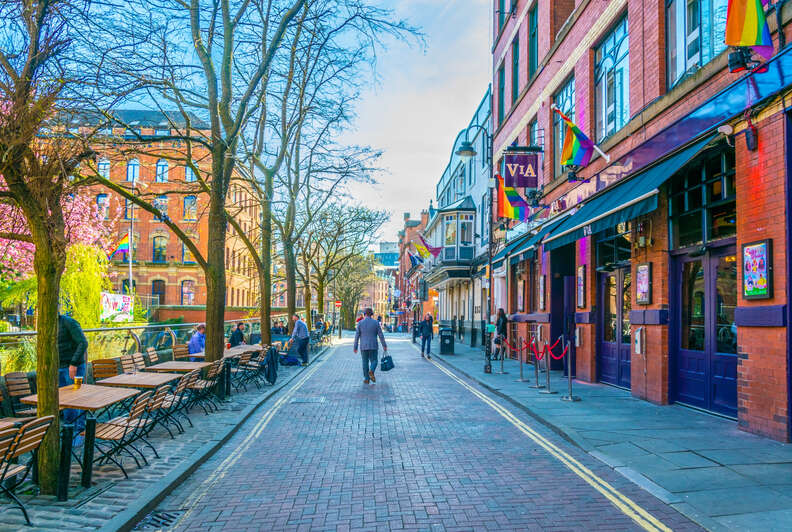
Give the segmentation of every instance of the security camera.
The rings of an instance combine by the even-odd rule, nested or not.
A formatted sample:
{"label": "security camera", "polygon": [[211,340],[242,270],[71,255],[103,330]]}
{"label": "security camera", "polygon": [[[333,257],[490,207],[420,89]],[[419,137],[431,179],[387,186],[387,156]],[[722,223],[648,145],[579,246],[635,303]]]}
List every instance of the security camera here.
{"label": "security camera", "polygon": [[717,132],[728,136],[732,134],[734,130],[732,126],[728,124],[725,124],[718,127]]}

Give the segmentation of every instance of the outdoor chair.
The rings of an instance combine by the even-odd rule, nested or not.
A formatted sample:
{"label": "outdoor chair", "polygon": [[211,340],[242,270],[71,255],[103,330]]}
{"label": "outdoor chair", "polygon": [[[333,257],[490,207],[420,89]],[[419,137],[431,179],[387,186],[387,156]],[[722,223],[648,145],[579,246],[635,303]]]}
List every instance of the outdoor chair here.
{"label": "outdoor chair", "polygon": [[[28,525],[33,526],[27,511],[21,500],[14,494],[15,488],[22,484],[37,459],[37,451],[42,441],[53,421],[54,416],[46,416],[29,422],[18,428],[11,428],[0,431],[0,489],[5,494],[21,509]],[[20,456],[31,453],[31,459],[24,465],[19,463]]]}
{"label": "outdoor chair", "polygon": [[189,406],[189,389],[200,377],[200,370],[195,370],[184,375],[179,379],[173,392],[168,394],[163,402],[162,408],[168,420],[175,423],[179,432],[184,433],[184,428],[178,420],[177,416],[184,418],[192,428],[193,426],[186,411]]}
{"label": "outdoor chair", "polygon": [[132,451],[135,451],[147,466],[148,462],[143,453],[133,444],[140,438],[154,453],[159,458],[157,451],[143,436],[143,432],[149,422],[147,409],[154,392],[146,392],[137,396],[129,409],[127,416],[115,418],[105,423],[98,424],[96,428],[96,439],[95,446],[100,455],[94,461],[100,465],[109,461],[119,467],[125,478],[129,478],[123,464],[122,452],[133,458],[138,468],[142,467],[136,456]]}
{"label": "outdoor chair", "polygon": [[206,379],[198,379],[188,387],[191,395],[188,409],[195,405],[200,406],[207,415],[212,411],[216,411],[220,408],[214,401],[212,396],[216,387],[221,373],[223,361],[219,360],[212,363],[207,370]]}
{"label": "outdoor chair", "polygon": [[23,372],[13,372],[5,375],[6,386],[10,399],[10,404],[12,416],[17,417],[37,416],[37,408],[23,405],[19,402],[19,399],[33,394],[27,374]]}
{"label": "outdoor chair", "polygon": [[132,355],[121,355],[120,360],[121,364],[123,373],[135,373],[136,371],[135,363]]}
{"label": "outdoor chair", "polygon": [[251,366],[251,361],[252,353],[244,353],[239,356],[236,366],[231,368],[231,381],[236,391],[239,391],[240,387],[247,391],[246,383],[251,379],[251,374],[255,374],[255,368]]}
{"label": "outdoor chair", "polygon": [[145,361],[144,357],[142,353],[136,353],[132,355],[134,365],[137,372],[144,371],[146,367]]}
{"label": "outdoor chair", "polygon": [[153,347],[148,347],[147,349],[147,353],[149,360],[149,365],[153,365],[158,363],[159,361],[159,357],[157,352],[155,348]]}
{"label": "outdoor chair", "polygon": [[117,359],[98,359],[91,362],[93,374],[94,382],[115,376],[119,374]]}
{"label": "outdoor chair", "polygon": [[266,369],[268,348],[265,348],[255,353],[245,365],[240,361],[239,367],[247,371],[243,374],[244,378],[244,383],[253,382],[258,390],[260,387],[260,381],[266,381]]}
{"label": "outdoor chair", "polygon": [[149,423],[143,434],[147,435],[158,425],[162,425],[167,431],[173,440],[174,436],[168,425],[167,412],[163,405],[170,391],[170,385],[165,384],[156,388],[150,401],[147,408],[147,412],[149,416]]}
{"label": "outdoor chair", "polygon": [[186,344],[175,344],[173,347],[173,360],[184,359],[189,358],[190,355],[188,347]]}

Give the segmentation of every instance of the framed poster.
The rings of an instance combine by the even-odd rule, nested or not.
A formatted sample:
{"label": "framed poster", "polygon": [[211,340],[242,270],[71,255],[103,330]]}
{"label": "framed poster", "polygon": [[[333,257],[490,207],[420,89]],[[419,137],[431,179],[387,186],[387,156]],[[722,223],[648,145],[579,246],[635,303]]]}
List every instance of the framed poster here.
{"label": "framed poster", "polygon": [[582,265],[577,268],[576,285],[576,300],[578,308],[583,308],[586,306],[585,287],[585,274],[586,266]]}
{"label": "framed poster", "polygon": [[651,288],[652,279],[651,278],[651,263],[638,264],[636,268],[636,304],[647,305],[651,304],[651,299],[652,295]]}
{"label": "framed poster", "polygon": [[744,299],[768,299],[772,297],[772,282],[773,278],[772,267],[772,238],[759,241],[748,243],[742,245],[742,275],[743,295]]}
{"label": "framed poster", "polygon": [[524,307],[524,293],[525,281],[521,279],[517,284],[517,312],[524,312],[525,308]]}
{"label": "framed poster", "polygon": [[545,283],[545,275],[540,275],[538,283],[538,307],[540,311],[545,311],[545,289],[544,291]]}

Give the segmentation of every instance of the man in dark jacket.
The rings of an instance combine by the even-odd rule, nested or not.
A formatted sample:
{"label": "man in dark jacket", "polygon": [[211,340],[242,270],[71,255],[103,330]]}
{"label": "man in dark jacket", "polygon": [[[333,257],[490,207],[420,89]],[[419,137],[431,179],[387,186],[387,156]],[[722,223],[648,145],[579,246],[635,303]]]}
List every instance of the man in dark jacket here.
{"label": "man in dark jacket", "polygon": [[[73,385],[75,377],[85,377],[86,371],[86,354],[88,343],[79,323],[71,317],[60,314],[58,320],[59,382],[59,387]],[[63,409],[64,422],[74,425],[75,444],[79,445],[82,441],[80,434],[85,428],[85,417],[81,411],[73,409]]]}
{"label": "man in dark jacket", "polygon": [[421,322],[418,331],[421,337],[421,356],[430,359],[431,341],[433,337],[433,319],[431,314],[427,313]]}
{"label": "man in dark jacket", "polygon": [[359,346],[361,351],[364,380],[365,383],[376,382],[375,373],[378,362],[378,339],[382,346],[384,351],[387,352],[387,345],[379,323],[373,319],[373,311],[370,307],[365,310],[365,318],[357,323],[354,344],[354,352],[357,353]]}
{"label": "man in dark jacket", "polygon": [[244,335],[245,325],[243,322],[239,322],[234,330],[231,335],[229,342],[231,347],[235,347],[241,344],[245,344],[245,339]]}

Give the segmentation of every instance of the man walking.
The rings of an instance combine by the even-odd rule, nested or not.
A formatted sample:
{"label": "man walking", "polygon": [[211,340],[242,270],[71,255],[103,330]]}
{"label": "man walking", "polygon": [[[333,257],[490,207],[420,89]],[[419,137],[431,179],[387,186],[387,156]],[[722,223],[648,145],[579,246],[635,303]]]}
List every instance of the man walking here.
{"label": "man walking", "polygon": [[373,318],[373,309],[367,308],[364,312],[365,317],[356,325],[356,333],[354,343],[354,352],[357,353],[359,346],[361,351],[363,372],[364,376],[364,383],[376,382],[374,371],[376,370],[378,361],[378,338],[381,343],[384,351],[387,352],[387,347],[381,327],[378,321]]}
{"label": "man walking", "polygon": [[296,341],[296,348],[304,366],[308,366],[308,355],[307,351],[309,342],[309,332],[306,323],[302,320],[298,314],[294,314],[293,319],[295,323],[292,335],[290,342],[293,343]]}

